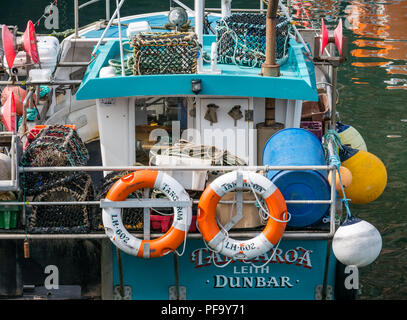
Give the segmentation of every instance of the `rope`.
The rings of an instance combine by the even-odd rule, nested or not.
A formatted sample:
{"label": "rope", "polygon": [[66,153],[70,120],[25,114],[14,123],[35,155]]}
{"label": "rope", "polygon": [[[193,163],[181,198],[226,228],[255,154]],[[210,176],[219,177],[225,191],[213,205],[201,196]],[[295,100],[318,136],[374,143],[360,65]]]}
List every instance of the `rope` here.
{"label": "rope", "polygon": [[[212,260],[214,265],[219,268],[223,268],[230,264],[233,259],[231,257],[230,260],[228,262],[223,265],[220,265],[216,264],[214,257],[215,252],[217,254],[219,254],[220,253],[222,249],[221,249],[218,251],[215,250],[209,247],[207,243],[203,237],[202,239],[206,247],[211,253],[211,260]],[[229,238],[229,235],[226,229],[219,223],[217,217],[216,219],[221,228],[221,231],[225,233],[226,238]],[[198,223],[198,218],[196,221],[196,226],[197,230],[201,233]],[[201,217],[200,216],[200,209],[198,208],[197,218]]]}
{"label": "rope", "polygon": [[291,218],[291,214],[288,211],[283,214],[286,216],[288,216],[289,217],[285,220],[281,220],[276,218],[271,215],[270,214],[267,208],[268,207],[264,208],[261,203],[261,202],[257,196],[257,194],[254,189],[252,183],[250,179],[250,176],[248,176],[248,182],[251,189],[256,199],[256,202],[259,206],[262,212],[263,211],[265,214],[265,216],[259,216],[264,220],[266,220],[266,218],[271,218],[277,222],[284,223],[285,223],[289,222]]}
{"label": "rope", "polygon": [[[269,211],[262,206],[253,187],[252,183],[249,176],[248,182],[252,191],[255,196],[256,200],[260,207],[266,214],[270,218],[274,219],[276,221],[285,223],[291,220],[291,215],[288,211],[284,213],[284,218],[288,216],[287,220],[281,220],[276,218],[269,214]],[[242,260],[243,263],[248,264],[250,263],[252,267],[257,268],[262,268],[268,264],[274,257],[279,247],[281,241],[281,237],[278,242],[273,248],[273,253],[267,261],[263,265],[259,266],[256,265],[251,261]],[[232,257],[227,263],[221,265],[216,264],[214,257],[215,253],[219,254],[222,249],[217,251],[209,247],[204,238],[203,241],[206,247],[211,253],[211,258],[215,266],[219,268],[223,268],[230,264],[233,259]],[[216,217],[217,223],[221,227],[221,231],[225,234],[226,239],[229,239],[229,234],[222,224],[221,225]],[[200,233],[199,227],[197,222],[196,227]],[[198,217],[200,216],[200,212],[198,209]],[[231,212],[233,209],[234,204],[233,202]],[[226,241],[222,241],[222,245],[223,243]]]}
{"label": "rope", "polygon": [[[281,220],[274,217],[269,213],[268,209],[263,207],[261,203],[262,201],[259,200],[253,186],[249,175],[248,179],[249,185],[256,199],[256,204],[258,204],[260,208],[259,213],[261,219],[266,220],[268,219],[266,218],[271,218],[277,222],[285,223],[289,222],[291,218],[291,215],[287,210],[284,214],[284,218],[287,217],[287,219],[285,220]],[[281,241],[281,237],[277,244],[273,249],[273,253],[270,257],[263,265],[259,266],[253,264],[253,262],[250,263],[252,267],[258,268],[262,268],[265,266],[273,259]],[[265,215],[261,214],[261,212],[265,212]]]}
{"label": "rope", "polygon": [[279,241],[278,241],[277,245],[273,247],[273,253],[270,257],[263,265],[259,266],[258,266],[254,264],[252,263],[254,262],[250,262],[251,266],[255,268],[262,268],[268,264],[274,257],[276,253],[279,248],[279,246],[281,241],[281,237]]}
{"label": "rope", "polygon": [[[123,47],[123,50],[128,53],[124,58],[123,61],[124,65],[125,73],[126,76],[134,74],[133,73],[133,69],[134,63],[132,51],[128,50]],[[121,61],[118,59],[109,59],[108,62],[109,66],[112,66],[115,70],[116,75],[121,75]]]}
{"label": "rope", "polygon": [[40,88],[40,98],[42,98],[47,95],[50,91],[50,87],[49,86],[41,85]]}
{"label": "rope", "polygon": [[343,150],[343,146],[339,136],[337,132],[334,130],[329,129],[327,132],[324,136],[324,149],[326,153],[327,154],[328,154],[327,150],[328,140],[330,140],[333,142],[334,150],[334,154],[329,156],[328,160],[330,164],[335,166],[338,170],[340,168],[341,162],[337,153],[337,150]]}
{"label": "rope", "polygon": [[179,256],[183,256],[183,253],[184,255],[186,249],[187,235],[188,231],[189,231],[187,227],[187,219],[185,219],[184,224],[185,229],[184,234],[183,249],[181,253],[179,253],[175,248],[174,252]]}
{"label": "rope", "polygon": [[[161,155],[166,156],[180,157],[191,158],[197,158],[203,160],[212,160],[212,165],[217,165],[221,164],[228,165],[234,165],[241,166],[246,165],[246,162],[234,155],[225,150],[222,150],[212,146],[201,145],[181,139],[179,142],[165,149],[161,149]],[[149,165],[151,164],[158,154],[153,148],[149,151],[151,155]]]}
{"label": "rope", "polygon": [[[37,109],[33,108],[27,108],[26,110],[27,114],[26,115],[26,119],[29,121],[34,121],[36,118],[38,114],[38,113]],[[23,117],[20,117],[18,121],[18,127],[20,127],[22,123],[23,119]]]}
{"label": "rope", "polygon": [[343,185],[342,180],[341,174],[339,169],[341,165],[341,162],[338,155],[337,150],[344,150],[343,145],[338,134],[335,130],[328,130],[326,134],[325,134],[323,138],[324,142],[323,146],[327,154],[327,147],[329,139],[333,142],[334,150],[334,154],[330,155],[328,159],[330,165],[333,165],[337,168],[331,173],[335,174],[337,171],[339,178],[340,184],[343,197],[341,201],[344,203],[346,211],[347,217],[351,219],[352,215],[349,206],[350,199],[347,199],[346,196]]}

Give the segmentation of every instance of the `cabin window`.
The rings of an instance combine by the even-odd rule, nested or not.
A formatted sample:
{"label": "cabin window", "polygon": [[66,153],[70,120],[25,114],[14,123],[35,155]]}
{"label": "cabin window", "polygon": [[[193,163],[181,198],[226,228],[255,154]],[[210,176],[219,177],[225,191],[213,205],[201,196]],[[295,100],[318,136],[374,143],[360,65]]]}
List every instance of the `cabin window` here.
{"label": "cabin window", "polygon": [[164,148],[171,145],[181,137],[182,133],[187,127],[187,99],[184,97],[150,97],[152,98],[135,99],[136,147],[136,160],[141,164],[146,165],[150,164],[151,152],[152,147],[156,149],[160,147]]}

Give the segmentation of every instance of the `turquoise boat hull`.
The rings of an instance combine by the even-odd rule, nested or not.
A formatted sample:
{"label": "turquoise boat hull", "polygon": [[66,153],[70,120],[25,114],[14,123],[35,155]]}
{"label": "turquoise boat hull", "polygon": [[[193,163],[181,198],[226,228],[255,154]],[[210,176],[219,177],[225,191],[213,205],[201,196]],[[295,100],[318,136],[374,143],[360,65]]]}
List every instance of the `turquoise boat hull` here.
{"label": "turquoise boat hull", "polygon": [[[180,298],[190,300],[313,300],[319,297],[318,286],[322,287],[324,282],[325,268],[328,267],[327,272],[326,284],[331,295],[327,298],[334,298],[333,293],[335,282],[336,260],[331,251],[327,260],[327,240],[282,240],[274,257],[267,263],[270,258],[269,254],[249,262],[237,261],[228,262],[227,258],[217,254],[211,260],[211,254],[205,245],[202,239],[188,239],[183,256],[175,258],[173,253],[161,258],[148,260],[129,255],[121,252],[123,280],[123,285],[131,288],[131,299],[138,300],[168,300],[170,296],[170,288],[176,286],[175,265],[178,265],[178,277],[180,292],[183,292]],[[113,287],[120,286],[120,278],[116,248],[112,245],[113,255]],[[179,260],[174,264],[174,259]]]}

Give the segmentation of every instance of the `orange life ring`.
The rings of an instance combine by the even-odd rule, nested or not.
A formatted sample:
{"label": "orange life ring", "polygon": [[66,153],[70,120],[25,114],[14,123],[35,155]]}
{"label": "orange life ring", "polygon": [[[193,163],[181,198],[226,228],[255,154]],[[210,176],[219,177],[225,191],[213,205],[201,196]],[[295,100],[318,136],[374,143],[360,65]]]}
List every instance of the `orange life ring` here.
{"label": "orange life ring", "polygon": [[267,252],[277,244],[283,235],[288,220],[282,220],[286,219],[287,209],[285,201],[280,191],[270,180],[263,176],[254,172],[242,171],[240,173],[243,179],[243,184],[242,189],[251,190],[259,194],[263,198],[269,212],[270,216],[264,230],[257,237],[244,241],[236,240],[229,237],[224,232],[220,230],[216,220],[216,207],[219,201],[225,193],[238,189],[237,184],[237,170],[223,175],[213,181],[204,191],[198,203],[198,214],[197,218],[199,229],[208,245],[213,250],[233,259],[252,259]]}
{"label": "orange life ring", "polygon": [[[163,256],[175,250],[184,241],[192,219],[192,207],[174,207],[174,217],[172,226],[164,235],[156,239],[150,240],[142,240],[135,237],[128,232],[123,225],[121,213],[121,208],[113,208],[107,207],[102,209],[102,216],[104,228],[106,233],[110,239],[118,248],[127,253],[142,258],[154,258]],[[191,201],[183,186],[166,173],[150,170],[141,170],[129,174],[118,180],[111,188],[106,196],[106,200],[111,201],[125,201],[128,195],[141,188],[153,188],[158,189],[164,193],[171,201]]]}

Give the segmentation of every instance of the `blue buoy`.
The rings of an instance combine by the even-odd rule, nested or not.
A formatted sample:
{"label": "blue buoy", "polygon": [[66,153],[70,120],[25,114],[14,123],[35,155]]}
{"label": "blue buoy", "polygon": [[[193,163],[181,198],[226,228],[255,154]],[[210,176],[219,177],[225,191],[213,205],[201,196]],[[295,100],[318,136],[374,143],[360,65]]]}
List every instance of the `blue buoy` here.
{"label": "blue buoy", "polygon": [[[324,150],[320,141],[315,135],[306,130],[298,128],[288,128],[279,131],[272,136],[266,144],[263,153],[263,165],[282,166],[326,165],[325,159]],[[324,170],[319,171],[301,170],[283,170],[281,171],[268,171],[268,177],[279,189],[286,200],[330,200],[330,186],[327,180],[328,171]],[[287,204],[287,208],[291,215],[291,219],[286,225],[296,227],[303,227],[311,225],[317,222],[325,215],[329,208],[329,204]]]}

